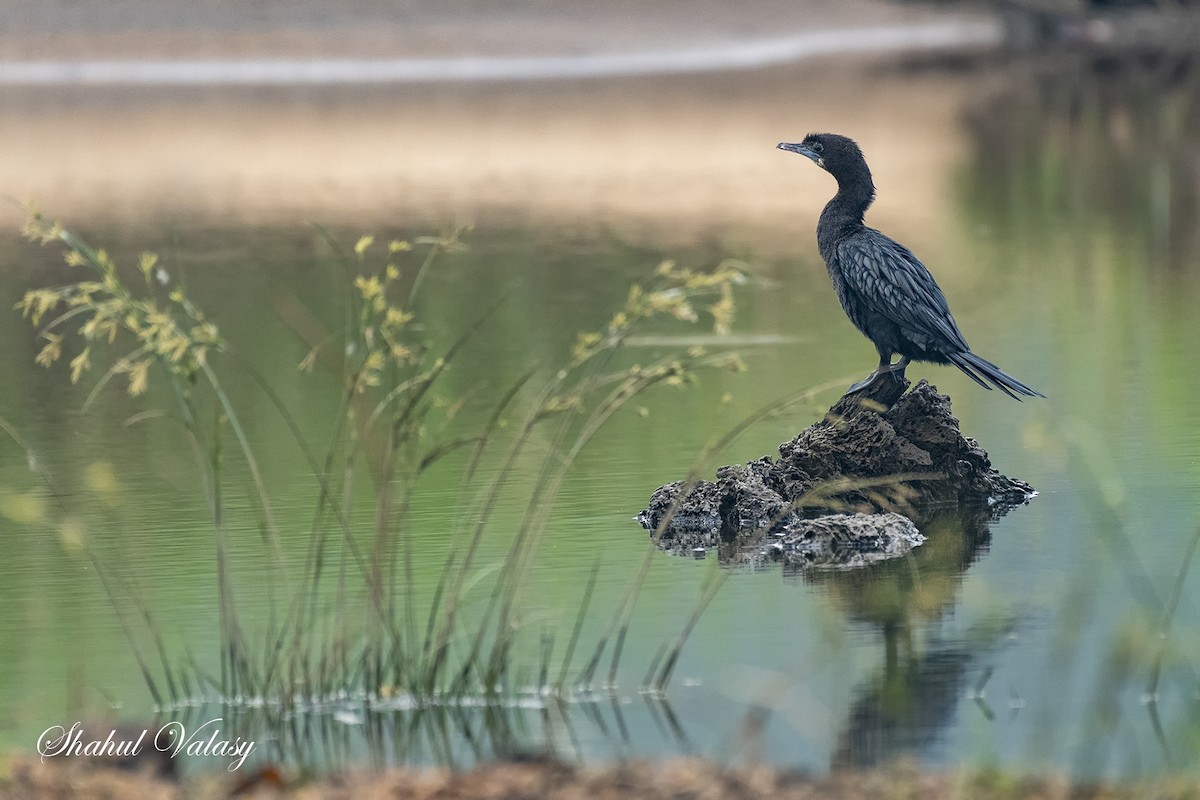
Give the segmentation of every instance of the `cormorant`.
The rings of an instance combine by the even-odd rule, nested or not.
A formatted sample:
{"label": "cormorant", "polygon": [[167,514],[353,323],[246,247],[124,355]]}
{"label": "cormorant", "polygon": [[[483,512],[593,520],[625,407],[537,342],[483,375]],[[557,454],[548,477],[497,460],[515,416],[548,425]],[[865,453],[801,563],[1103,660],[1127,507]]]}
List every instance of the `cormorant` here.
{"label": "cormorant", "polygon": [[[989,382],[1016,400],[1018,395],[1045,397],[971,351],[952,317],[942,292],[927,268],[904,246],[863,223],[864,214],[876,197],[870,170],[858,145],[847,137],[834,134],[809,134],[801,143],[780,143],[777,148],[805,155],[836,178],[839,190],[824,208],[817,227],[818,246],[842,306],[852,322],[874,344],[880,356],[879,366],[870,376],[850,388],[849,393],[860,392],[891,372],[901,377],[911,360],[955,365],[983,388],[991,390]],[[895,364],[890,363],[893,353],[902,356]]]}

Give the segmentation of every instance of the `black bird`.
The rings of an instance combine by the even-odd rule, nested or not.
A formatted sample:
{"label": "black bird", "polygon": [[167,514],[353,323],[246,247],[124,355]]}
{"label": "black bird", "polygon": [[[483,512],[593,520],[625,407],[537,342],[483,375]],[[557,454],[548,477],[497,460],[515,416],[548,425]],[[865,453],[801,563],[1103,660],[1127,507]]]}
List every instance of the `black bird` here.
{"label": "black bird", "polygon": [[[900,379],[911,360],[954,365],[987,390],[990,383],[1010,396],[1044,396],[971,351],[954,320],[941,290],[925,266],[904,246],[864,224],[864,214],[876,197],[870,170],[858,145],[847,137],[834,134],[810,134],[800,143],[780,143],[777,148],[805,155],[836,178],[839,190],[824,208],[817,227],[818,246],[842,306],[855,326],[874,344],[880,356],[879,367],[867,378],[851,387],[849,393],[859,392],[894,372]],[[893,353],[902,356],[894,365],[891,361]]]}

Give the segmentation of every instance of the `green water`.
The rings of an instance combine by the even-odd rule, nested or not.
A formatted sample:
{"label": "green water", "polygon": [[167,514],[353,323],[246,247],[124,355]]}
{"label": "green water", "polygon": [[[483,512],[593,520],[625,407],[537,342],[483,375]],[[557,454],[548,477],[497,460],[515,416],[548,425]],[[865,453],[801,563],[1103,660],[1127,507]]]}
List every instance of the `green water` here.
{"label": "green water", "polygon": [[[888,230],[911,242],[941,280],[961,327],[977,350],[1048,397],[1020,405],[944,367],[909,368],[951,395],[964,431],[987,448],[996,467],[1037,487],[1038,497],[983,529],[967,530],[949,509],[928,524],[929,541],[904,560],[856,573],[794,574],[736,567],[693,631],[663,707],[637,690],[660,645],[677,635],[717,563],[655,555],[638,602],[612,701],[569,707],[565,720],[536,711],[516,724],[518,744],[590,760],[692,753],[724,758],[747,754],[810,769],[872,764],[909,752],[932,764],[997,764],[1020,769],[1142,776],[1190,767],[1200,736],[1200,580],[1183,560],[1200,519],[1200,434],[1191,413],[1200,385],[1193,349],[1200,340],[1197,213],[1195,81],[1144,92],[1087,72],[1038,81],[1019,74],[993,101],[970,106],[962,124],[967,146],[935,188],[955,214],[936,229]],[[791,248],[734,246],[702,235],[686,247],[556,226],[482,226],[466,235],[468,251],[445,255],[425,277],[415,309],[425,338],[442,350],[495,307],[436,388],[441,401],[469,400],[451,426],[477,424],[520,373],[564,363],[577,332],[600,327],[663,257],[702,267],[735,256],[751,265],[751,279],[738,289],[732,340],[750,368],[745,373],[705,373],[692,387],[655,389],[615,417],[581,454],[564,487],[519,599],[530,635],[523,663],[533,666],[542,633],[565,640],[593,566],[599,576],[582,639],[596,637],[646,552],[646,535],[632,520],[657,485],[683,477],[703,448],[759,407],[809,385],[847,385],[871,369],[875,354],[839,310],[809,233]],[[17,432],[63,499],[50,498],[23,450],[0,439],[0,748],[29,750],[46,727],[106,713],[144,721],[154,710],[113,605],[80,543],[124,582],[116,601],[143,650],[150,644],[130,596],[152,610],[170,651],[214,667],[218,642],[214,539],[196,466],[184,436],[168,417],[130,418],[171,404],[161,384],[134,400],[115,381],[80,415],[98,372],[72,387],[65,363],[46,371],[32,362],[41,344],[17,311],[0,315],[0,416]],[[309,349],[277,312],[301,307],[327,330],[337,329],[345,308],[344,270],[322,232],[307,226],[220,225],[165,215],[136,226],[72,225],[129,265],[144,248],[161,252],[165,267],[280,396],[318,453],[328,441],[339,405],[339,376],[296,369]],[[290,568],[302,563],[318,490],[289,430],[264,395],[231,364],[217,363],[260,461]],[[231,442],[226,442],[228,528],[233,545],[233,579],[243,625],[265,626],[274,591],[253,488]],[[414,594],[428,603],[460,510],[462,457],[451,457],[423,477],[404,528],[414,559]],[[57,253],[21,241],[12,227],[0,238],[0,308],[10,308],[29,287],[71,279]],[[830,389],[789,416],[760,423],[709,461],[705,469],[759,457],[820,416],[840,392]],[[505,552],[541,460],[522,461],[491,522],[479,564],[495,564]],[[690,328],[661,323],[620,355],[620,365],[652,361]],[[343,753],[367,758],[355,720],[324,715]],[[1154,704],[1148,696],[1166,605],[1181,584]],[[446,757],[427,742],[389,758],[421,761]],[[347,252],[363,229],[339,223],[329,231]],[[429,231],[376,225],[379,242]],[[445,749],[468,762],[475,747],[455,739]]]}

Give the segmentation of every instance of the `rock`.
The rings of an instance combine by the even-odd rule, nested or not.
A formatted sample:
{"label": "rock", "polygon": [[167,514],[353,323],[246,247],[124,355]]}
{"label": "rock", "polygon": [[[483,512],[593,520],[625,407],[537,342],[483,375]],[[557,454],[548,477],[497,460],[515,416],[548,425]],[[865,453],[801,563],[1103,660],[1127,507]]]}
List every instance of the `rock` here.
{"label": "rock", "polygon": [[785,563],[802,566],[845,569],[864,566],[874,562],[902,555],[926,540],[912,521],[898,513],[870,514],[834,514],[798,521],[792,529],[774,542],[773,547]]}
{"label": "rock", "polygon": [[[718,468],[715,481],[675,482],[658,488],[637,520],[655,534],[661,527],[660,547],[678,552],[726,544],[739,551],[768,533],[776,538],[771,547],[780,553],[786,552],[785,542],[810,563],[836,564],[847,552],[858,554],[850,560],[861,564],[898,555],[919,544],[920,536],[912,522],[922,509],[945,504],[986,507],[999,513],[1035,494],[1028,484],[1001,474],[991,466],[987,453],[973,440],[962,435],[948,397],[923,380],[888,409],[855,396],[844,396],[825,417],[779,447],[778,461],[766,456],[745,464]],[[814,528],[814,519],[824,520]]]}

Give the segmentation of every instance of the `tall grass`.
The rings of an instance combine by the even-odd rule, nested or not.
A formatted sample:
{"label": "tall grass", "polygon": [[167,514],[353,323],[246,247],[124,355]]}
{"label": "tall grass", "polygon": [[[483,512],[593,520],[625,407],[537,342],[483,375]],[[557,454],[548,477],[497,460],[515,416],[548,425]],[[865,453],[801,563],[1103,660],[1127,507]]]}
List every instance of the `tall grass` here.
{"label": "tall grass", "polygon": [[[431,347],[414,316],[416,294],[443,254],[463,247],[459,234],[383,243],[365,235],[343,253],[347,285],[343,328],[316,339],[300,367],[337,369],[342,389],[326,445],[316,448],[281,396],[149,252],[140,257],[136,271],[123,272],[106,252],[31,211],[24,231],[29,238],[63,248],[66,263],[86,274],[67,285],[30,290],[19,305],[45,342],[36,360],[47,367],[67,358],[72,382],[81,382],[97,362],[105,365],[84,405],[119,379],[131,396],[143,396],[152,381],[163,383],[172,406],[168,412],[189,444],[212,524],[221,651],[212,655],[175,652],[118,567],[96,561],[156,703],[167,710],[203,699],[286,709],[320,706],[350,696],[370,703],[417,708],[499,698],[526,689],[559,697],[591,682],[610,634],[605,634],[582,666],[574,664],[592,608],[599,563],[582,590],[568,640],[560,652],[556,635],[542,634],[534,668],[521,668],[532,634],[522,615],[522,593],[566,478],[582,451],[612,417],[655,386],[688,384],[700,370],[740,370],[738,356],[692,348],[645,365],[622,366],[617,357],[629,337],[656,317],[696,322],[704,315],[721,332],[733,315],[733,286],[743,278],[736,264],[726,262],[709,271],[694,271],[664,261],[644,284],[632,285],[624,303],[601,329],[581,333],[561,364],[535,368],[512,378],[477,425],[467,430],[452,419],[473,397],[439,396],[444,377],[485,328],[493,307],[445,349]],[[293,436],[312,479],[312,514],[303,563],[290,566],[259,458],[229,384],[246,381],[265,397]],[[447,527],[448,545],[430,603],[420,602],[410,509],[428,471],[452,453],[462,465],[460,513]],[[252,579],[270,586],[275,605],[266,624],[244,625],[233,561],[228,494],[248,475],[270,567]],[[634,600],[645,577],[650,552],[611,615],[610,632],[619,631],[609,676],[614,677]],[[687,634],[720,581],[711,583],[676,641],[663,651],[654,686],[664,691]],[[532,486],[514,530],[494,531],[498,508],[516,486]],[[484,562],[484,541],[492,535],[508,544],[499,564]],[[488,590],[478,609],[464,610],[480,583]],[[532,458],[537,464],[532,483],[515,480]]]}

